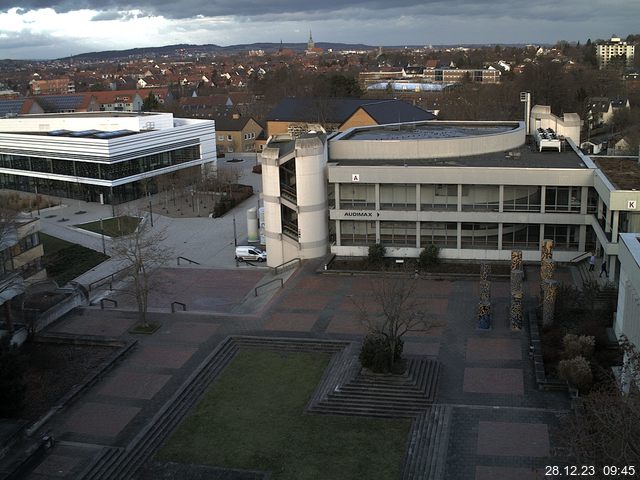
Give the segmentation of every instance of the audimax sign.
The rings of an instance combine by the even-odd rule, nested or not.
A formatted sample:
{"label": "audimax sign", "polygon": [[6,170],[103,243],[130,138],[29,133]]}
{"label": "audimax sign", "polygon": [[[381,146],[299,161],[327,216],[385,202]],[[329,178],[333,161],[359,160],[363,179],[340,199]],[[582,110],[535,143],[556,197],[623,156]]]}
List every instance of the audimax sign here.
{"label": "audimax sign", "polygon": [[368,211],[347,211],[343,212],[343,217],[349,217],[368,218],[372,219],[380,216],[380,212]]}

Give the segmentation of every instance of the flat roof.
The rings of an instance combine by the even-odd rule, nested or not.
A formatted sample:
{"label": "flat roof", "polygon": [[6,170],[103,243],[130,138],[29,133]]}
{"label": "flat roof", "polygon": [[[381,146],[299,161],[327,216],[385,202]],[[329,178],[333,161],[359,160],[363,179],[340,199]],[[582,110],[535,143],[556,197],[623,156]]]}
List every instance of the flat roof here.
{"label": "flat roof", "polygon": [[140,117],[145,116],[166,115],[166,112],[131,112],[109,111],[98,111],[94,112],[75,112],[55,113],[33,114],[20,115],[13,118],[41,118],[64,117],[90,118],[99,117],[107,118],[112,117]]}
{"label": "flat roof", "polygon": [[0,134],[10,134],[29,135],[42,136],[59,137],[82,138],[88,138],[105,140],[119,138],[144,132],[139,132],[125,129],[121,129],[112,131],[106,131],[93,129],[80,131],[75,131],[63,129],[59,129],[46,132],[2,132],[0,129]]}
{"label": "flat roof", "polygon": [[519,122],[494,122],[472,122],[466,123],[458,122],[435,121],[427,123],[411,123],[377,126],[357,129],[340,138],[340,140],[414,140],[459,138],[490,135],[511,131],[519,128]]}
{"label": "flat roof", "polygon": [[401,158],[375,159],[339,159],[329,158],[329,162],[341,166],[414,166],[437,167],[441,166],[448,167],[489,167],[512,168],[538,168],[587,169],[588,167],[576,153],[570,147],[565,145],[565,150],[561,152],[547,150],[539,152],[534,145],[524,145],[518,148],[505,151],[476,155],[442,158],[407,159]]}
{"label": "flat roof", "polygon": [[640,163],[638,158],[621,158],[607,157],[591,156],[591,158],[601,170],[616,189],[623,190],[640,190]]}

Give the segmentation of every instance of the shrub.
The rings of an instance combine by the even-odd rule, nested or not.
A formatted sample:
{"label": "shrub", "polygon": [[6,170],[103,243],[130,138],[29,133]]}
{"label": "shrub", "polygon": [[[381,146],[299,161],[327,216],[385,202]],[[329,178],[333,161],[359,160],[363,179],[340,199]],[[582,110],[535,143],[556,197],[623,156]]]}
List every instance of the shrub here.
{"label": "shrub", "polygon": [[563,354],[565,358],[570,359],[579,356],[581,356],[587,359],[591,358],[594,352],[595,344],[595,336],[568,334],[563,337],[563,343],[564,349]]}
{"label": "shrub", "polygon": [[383,335],[375,333],[369,333],[364,338],[359,357],[362,366],[371,370],[376,373],[389,373],[392,369],[392,357],[394,364],[400,362],[403,349],[403,340],[398,340],[393,358],[391,352],[391,347],[388,338]]}
{"label": "shrub", "polygon": [[439,261],[439,249],[436,245],[432,244],[423,249],[420,254],[418,260],[420,268],[425,269],[432,265],[436,265]]}
{"label": "shrub", "polygon": [[589,386],[592,382],[593,378],[590,366],[587,360],[583,356],[578,356],[568,360],[561,360],[558,365],[558,374],[561,379],[565,380],[575,387],[582,388]]}
{"label": "shrub", "polygon": [[383,265],[386,252],[386,248],[382,244],[376,243],[377,244],[370,245],[368,251],[368,261],[370,265],[375,266],[379,266]]}

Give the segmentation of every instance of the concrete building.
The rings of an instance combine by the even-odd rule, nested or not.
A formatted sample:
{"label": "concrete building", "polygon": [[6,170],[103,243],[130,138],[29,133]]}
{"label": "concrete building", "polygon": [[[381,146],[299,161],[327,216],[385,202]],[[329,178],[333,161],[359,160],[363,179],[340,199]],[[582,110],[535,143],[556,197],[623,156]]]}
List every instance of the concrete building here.
{"label": "concrete building", "polygon": [[[619,250],[619,257],[621,266],[618,289],[618,304],[614,326],[615,332],[619,339],[624,334],[636,348],[640,350],[640,235],[636,233],[624,233],[620,235]],[[635,372],[636,377],[640,372]],[[625,381],[630,380],[625,377]]]}
{"label": "concrete building", "polygon": [[0,188],[5,188],[86,200],[114,203],[131,200],[158,189],[158,182],[167,181],[176,176],[196,177],[215,169],[216,161],[215,126],[214,121],[175,118],[169,113],[94,112],[48,115],[30,115],[0,120]]}
{"label": "concrete building", "polygon": [[596,53],[598,64],[600,69],[606,68],[612,64],[612,60],[618,58],[622,58],[625,66],[632,66],[635,53],[635,45],[629,44],[623,41],[618,37],[614,35],[608,42],[602,43],[596,45]]}
{"label": "concrete building", "polygon": [[522,249],[525,261],[539,261],[540,244],[546,237],[555,241],[555,260],[567,262],[579,258],[588,251],[597,250],[608,260],[610,274],[616,274],[619,232],[634,228],[640,217],[635,211],[640,192],[627,190],[607,180],[606,172],[575,147],[579,143],[580,119],[575,113],[556,118],[547,107],[536,106],[530,111],[528,136],[524,122],[447,122],[433,121],[352,128],[325,138],[324,134],[308,134],[295,140],[281,136],[271,138],[262,154],[266,233],[269,264],[276,265],[296,257],[309,258],[331,252],[341,256],[366,256],[369,244],[382,243],[391,257],[417,257],[422,249],[431,244],[439,246],[442,257],[460,260],[508,260],[511,249]]}
{"label": "concrete building", "polygon": [[19,218],[9,224],[0,224],[0,318],[4,319],[5,326],[10,331],[12,326],[10,304],[11,300],[25,292],[27,285],[46,279],[47,275],[42,259],[44,251],[39,238],[40,222],[38,218]]}

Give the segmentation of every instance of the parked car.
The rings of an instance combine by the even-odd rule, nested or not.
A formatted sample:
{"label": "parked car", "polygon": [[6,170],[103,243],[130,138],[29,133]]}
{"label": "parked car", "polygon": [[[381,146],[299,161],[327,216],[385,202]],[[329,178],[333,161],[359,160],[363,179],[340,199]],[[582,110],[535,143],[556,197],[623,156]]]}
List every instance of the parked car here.
{"label": "parked car", "polygon": [[262,251],[260,248],[251,246],[237,246],[235,250],[235,256],[236,260],[241,261],[253,261],[262,262],[266,261],[267,256],[266,252]]}

